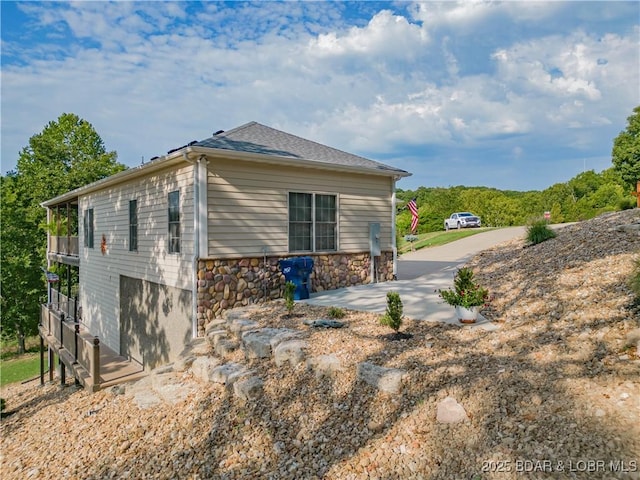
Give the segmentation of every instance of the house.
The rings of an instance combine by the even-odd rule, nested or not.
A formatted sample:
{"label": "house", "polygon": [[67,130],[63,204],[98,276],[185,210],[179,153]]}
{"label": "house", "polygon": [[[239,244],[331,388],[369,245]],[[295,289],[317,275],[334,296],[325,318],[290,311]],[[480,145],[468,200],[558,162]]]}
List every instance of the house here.
{"label": "house", "polygon": [[44,202],[50,224],[57,225],[48,238],[48,262],[67,267],[69,279],[78,277],[78,286],[67,283],[67,293],[54,289],[53,298],[65,298],[66,306],[74,304],[72,291],[77,291],[78,314],[67,310],[100,344],[148,369],[173,361],[193,337],[203,336],[206,324],[227,309],[281,297],[284,283],[278,260],[307,255],[314,260],[310,291],[319,291],[393,279],[395,259],[395,181],[410,174],[405,171],[354,155],[253,122],[228,131],[217,131],[212,137],[185,145],[151,161]]}

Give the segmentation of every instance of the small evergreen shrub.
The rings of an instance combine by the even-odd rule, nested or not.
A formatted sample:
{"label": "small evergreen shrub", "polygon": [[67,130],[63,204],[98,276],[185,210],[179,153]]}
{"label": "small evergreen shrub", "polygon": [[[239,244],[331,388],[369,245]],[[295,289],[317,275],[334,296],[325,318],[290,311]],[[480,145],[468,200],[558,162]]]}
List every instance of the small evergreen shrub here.
{"label": "small evergreen shrub", "polygon": [[488,290],[482,287],[477,283],[472,269],[468,267],[462,267],[456,273],[454,277],[454,289],[439,290],[439,296],[448,304],[455,307],[460,306],[465,308],[478,307],[484,305],[487,300],[489,295]]}
{"label": "small evergreen shrub", "polygon": [[542,242],[556,237],[555,231],[550,228],[545,220],[539,220],[534,222],[529,226],[527,227],[526,240],[532,245],[538,244]]}
{"label": "small evergreen shrub", "polygon": [[381,317],[380,322],[383,325],[388,326],[396,332],[400,329],[402,323],[403,307],[400,295],[396,292],[391,291],[387,293],[387,304],[386,313]]}
{"label": "small evergreen shrub", "polygon": [[285,306],[287,310],[289,315],[291,315],[295,306],[294,296],[295,288],[296,288],[295,283],[289,281],[285,283],[284,294]]}
{"label": "small evergreen shrub", "polygon": [[328,311],[328,314],[329,318],[338,319],[340,319],[344,317],[345,313],[343,309],[339,307],[330,307]]}

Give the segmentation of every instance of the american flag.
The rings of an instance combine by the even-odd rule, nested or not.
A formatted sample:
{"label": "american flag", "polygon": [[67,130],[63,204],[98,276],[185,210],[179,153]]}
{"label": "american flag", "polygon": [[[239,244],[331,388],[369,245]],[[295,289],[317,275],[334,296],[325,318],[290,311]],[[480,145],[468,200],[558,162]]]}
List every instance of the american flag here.
{"label": "american flag", "polygon": [[59,281],[59,277],[58,275],[54,273],[49,271],[42,267],[40,267],[43,272],[45,273],[47,280],[47,282],[52,283],[54,283]]}
{"label": "american flag", "polygon": [[413,235],[418,225],[419,218],[418,213],[418,209],[416,201],[416,199],[414,198],[408,202],[407,207],[410,211],[412,215],[411,227],[411,231]]}

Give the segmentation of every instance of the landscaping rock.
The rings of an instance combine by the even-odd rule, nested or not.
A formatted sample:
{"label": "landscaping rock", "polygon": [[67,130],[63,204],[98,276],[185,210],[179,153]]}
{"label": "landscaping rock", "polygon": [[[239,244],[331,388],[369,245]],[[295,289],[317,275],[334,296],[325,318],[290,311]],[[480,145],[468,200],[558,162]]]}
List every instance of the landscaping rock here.
{"label": "landscaping rock", "polygon": [[199,380],[204,382],[208,382],[213,381],[214,372],[216,368],[220,365],[220,360],[214,357],[206,357],[197,357],[192,364],[191,370],[195,378]]}
{"label": "landscaping rock", "polygon": [[234,319],[229,323],[228,327],[229,331],[233,334],[239,339],[241,339],[243,333],[248,331],[255,330],[259,328],[259,324],[251,320],[241,319]]}
{"label": "landscaping rock", "polygon": [[250,372],[245,366],[235,363],[228,363],[226,364],[220,365],[214,368],[210,377],[212,382],[223,384],[230,387],[236,381],[250,374]]}
{"label": "landscaping rock", "polygon": [[404,370],[392,368],[387,368],[375,365],[368,362],[358,364],[357,371],[358,378],[368,384],[377,388],[381,391],[392,394],[398,394],[402,387],[402,379],[406,376],[407,372]]}
{"label": "landscaping rock", "polygon": [[279,333],[277,333],[271,338],[270,343],[272,350],[274,350],[281,343],[288,340],[296,339],[300,337],[300,332],[296,330],[288,329],[279,329]]}
{"label": "landscaping rock", "polygon": [[242,346],[246,354],[247,358],[268,358],[272,355],[271,339],[281,332],[279,329],[265,328],[264,329],[252,330],[243,332],[242,337]]}
{"label": "landscaping rock", "polygon": [[184,372],[190,368],[197,357],[194,355],[189,355],[182,357],[180,357],[174,362],[173,367],[174,371],[179,372]]}
{"label": "landscaping rock", "polygon": [[233,383],[233,390],[235,395],[239,398],[246,401],[259,399],[258,398],[262,395],[264,382],[259,377],[255,377],[244,378]]}
{"label": "landscaping rock", "polygon": [[207,334],[206,337],[209,343],[214,349],[220,340],[228,338],[229,332],[225,329],[218,329],[214,330],[210,330]]}
{"label": "landscaping rock", "polygon": [[238,342],[225,338],[218,340],[216,344],[214,349],[215,353],[223,357],[228,355],[238,349],[240,345]]}
{"label": "landscaping rock", "polygon": [[317,319],[319,320],[308,321],[304,321],[304,325],[305,324],[312,327],[323,328],[340,328],[345,327],[346,323],[335,320],[323,319]]}
{"label": "landscaping rock", "polygon": [[274,360],[277,366],[281,366],[286,363],[288,363],[293,367],[304,361],[305,355],[303,349],[307,347],[307,343],[302,340],[289,340],[281,343],[274,349]]}
{"label": "landscaping rock", "polygon": [[222,318],[215,318],[210,321],[207,325],[205,329],[205,337],[208,337],[210,332],[212,331],[224,329],[227,325],[227,320],[226,320]]}
{"label": "landscaping rock", "polygon": [[307,360],[307,368],[313,370],[317,378],[328,377],[333,377],[338,373],[344,370],[341,362],[335,354],[330,354],[328,355],[322,355],[311,358]]}
{"label": "landscaping rock", "polygon": [[451,423],[451,424],[463,422],[468,420],[468,417],[464,408],[452,397],[447,397],[438,404],[437,409],[436,420],[440,423]]}

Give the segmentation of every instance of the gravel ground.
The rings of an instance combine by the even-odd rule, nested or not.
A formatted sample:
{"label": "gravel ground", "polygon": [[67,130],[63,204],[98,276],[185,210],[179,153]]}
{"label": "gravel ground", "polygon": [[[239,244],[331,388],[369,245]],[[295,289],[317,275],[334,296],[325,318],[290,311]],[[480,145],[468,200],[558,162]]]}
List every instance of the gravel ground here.
{"label": "gravel ground", "polygon": [[[192,387],[188,398],[141,409],[132,396],[109,390],[91,394],[72,386],[26,384],[4,387],[1,393],[11,413],[1,421],[1,479],[101,479],[105,478],[166,479],[381,479],[640,478],[640,312],[626,283],[640,252],[640,230],[620,229],[619,225],[640,224],[640,210],[635,209],[564,227],[555,239],[527,248],[522,240],[504,243],[473,258],[470,264],[494,298],[483,314],[501,327],[493,332],[422,322],[404,321],[402,331],[414,335],[408,340],[390,340],[375,314],[347,311],[342,329],[314,329],[302,322],[327,317],[326,309],[297,303],[290,319],[280,301],[248,311],[248,315],[262,326],[294,328],[307,342],[306,357],[335,353],[343,368],[334,376],[319,378],[303,364],[277,367],[272,359],[246,360],[240,351],[230,352],[224,360],[244,362],[265,382],[261,400],[244,402],[220,384],[198,382],[189,370],[178,374],[181,384]],[[381,393],[356,377],[357,364],[364,362],[407,370],[400,394]],[[453,425],[436,421],[437,405],[448,396],[464,406],[468,420]]]}

